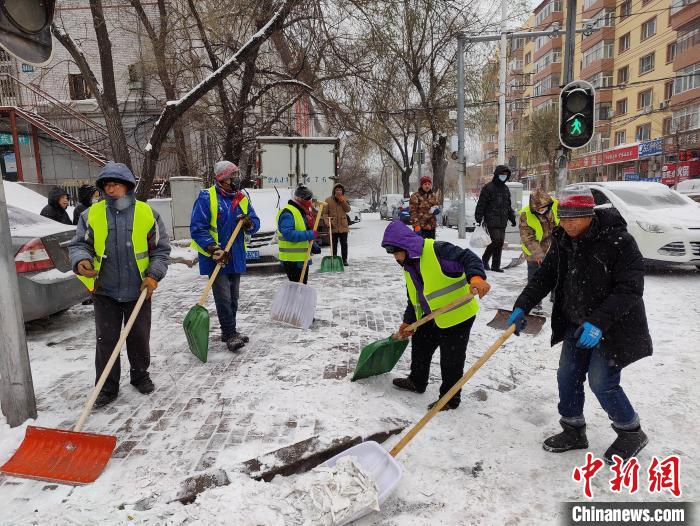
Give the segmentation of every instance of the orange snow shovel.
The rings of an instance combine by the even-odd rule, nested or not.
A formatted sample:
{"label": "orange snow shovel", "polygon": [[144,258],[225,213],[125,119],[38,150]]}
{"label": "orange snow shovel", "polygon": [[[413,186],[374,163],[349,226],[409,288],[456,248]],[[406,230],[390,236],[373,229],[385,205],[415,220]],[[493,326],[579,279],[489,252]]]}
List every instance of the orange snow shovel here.
{"label": "orange snow shovel", "polygon": [[101,473],[109,460],[116,445],[116,436],[80,432],[122,348],[147,295],[147,289],[144,288],[122,332],[113,352],[90,396],[75,426],[72,431],[31,426],[27,427],[25,437],[15,454],[0,468],[0,472],[10,475],[73,485],[81,485],[94,482]]}

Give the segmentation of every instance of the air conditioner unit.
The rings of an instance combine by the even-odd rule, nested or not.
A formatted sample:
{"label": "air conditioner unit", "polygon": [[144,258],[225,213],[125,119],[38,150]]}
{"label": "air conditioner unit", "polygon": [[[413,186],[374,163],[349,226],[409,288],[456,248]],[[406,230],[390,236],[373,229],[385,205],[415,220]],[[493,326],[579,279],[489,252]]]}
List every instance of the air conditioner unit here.
{"label": "air conditioner unit", "polygon": [[143,89],[143,81],[139,80],[133,80],[128,82],[128,89],[133,91],[135,90],[139,90]]}
{"label": "air conditioner unit", "polygon": [[668,100],[664,100],[659,103],[659,109],[665,109],[669,107],[669,102]]}

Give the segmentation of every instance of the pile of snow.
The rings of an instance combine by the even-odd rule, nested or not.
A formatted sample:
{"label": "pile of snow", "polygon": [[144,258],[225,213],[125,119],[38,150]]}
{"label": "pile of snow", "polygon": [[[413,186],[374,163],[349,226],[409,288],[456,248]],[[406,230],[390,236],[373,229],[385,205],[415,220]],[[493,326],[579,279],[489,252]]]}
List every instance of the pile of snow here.
{"label": "pile of snow", "polygon": [[49,203],[46,197],[16,182],[3,181],[6,201],[7,204],[38,214]]}

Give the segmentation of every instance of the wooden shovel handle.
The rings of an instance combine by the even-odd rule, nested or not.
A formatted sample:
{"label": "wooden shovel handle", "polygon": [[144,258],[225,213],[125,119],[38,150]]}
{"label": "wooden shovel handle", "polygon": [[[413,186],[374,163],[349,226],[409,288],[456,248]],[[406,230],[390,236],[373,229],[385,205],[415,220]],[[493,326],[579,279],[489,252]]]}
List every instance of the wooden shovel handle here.
{"label": "wooden shovel handle", "polygon": [[[434,311],[417,321],[407,327],[405,331],[413,331],[422,325],[432,320],[437,316],[442,314],[471,300],[476,296],[472,295],[465,295],[442,307]],[[391,337],[394,339],[400,339],[401,337],[398,332]]]}
{"label": "wooden shovel handle", "polygon": [[491,356],[496,352],[515,331],[515,325],[511,325],[498,339],[477,361],[451,389],[441,397],[422,419],[410,429],[407,433],[394,447],[390,453],[394,458],[409,442],[453,397]]}
{"label": "wooden shovel handle", "polygon": [[[299,281],[301,285],[303,282],[314,241],[314,239],[310,240],[301,274]],[[319,209],[316,217],[313,230],[316,231],[318,230],[318,226],[322,215],[322,210],[326,203],[322,201],[319,201],[318,204]]]}
{"label": "wooden shovel handle", "polygon": [[119,354],[146,298],[148,290],[144,288],[141,293],[123,330],[113,352],[91,394],[73,430],[75,432],[80,432],[87,418],[91,411],[99,393],[104,385]]}
{"label": "wooden shovel handle", "polygon": [[[203,306],[207,298],[209,292],[222,266],[220,262],[217,262],[214,270],[206,285],[204,290],[198,302],[199,306]],[[229,252],[235,239],[237,236],[243,224],[243,220],[241,218],[238,222],[224,249],[225,253]]]}

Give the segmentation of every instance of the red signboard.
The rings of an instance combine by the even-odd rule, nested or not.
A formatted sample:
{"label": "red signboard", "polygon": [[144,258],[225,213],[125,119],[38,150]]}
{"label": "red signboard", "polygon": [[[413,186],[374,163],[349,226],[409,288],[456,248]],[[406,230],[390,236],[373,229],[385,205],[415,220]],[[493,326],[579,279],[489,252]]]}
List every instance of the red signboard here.
{"label": "red signboard", "polygon": [[680,162],[678,167],[675,163],[669,163],[662,166],[662,184],[671,185],[690,178],[696,178],[700,177],[700,160],[695,160],[693,161],[684,161]]}
{"label": "red signboard", "polygon": [[603,164],[607,165],[631,161],[638,159],[638,144],[633,146],[631,146],[604,151],[602,155],[603,157]]}
{"label": "red signboard", "polygon": [[581,169],[598,166],[602,165],[602,153],[598,153],[592,154],[577,158],[571,160],[568,165],[568,169]]}

